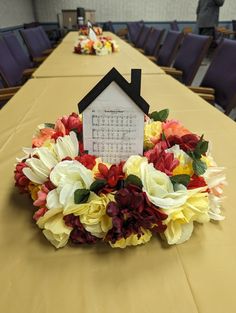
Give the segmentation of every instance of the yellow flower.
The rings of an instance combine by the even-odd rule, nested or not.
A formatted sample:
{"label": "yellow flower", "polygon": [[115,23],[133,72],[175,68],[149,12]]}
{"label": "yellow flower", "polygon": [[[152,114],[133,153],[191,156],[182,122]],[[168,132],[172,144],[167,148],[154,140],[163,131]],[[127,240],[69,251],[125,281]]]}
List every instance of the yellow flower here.
{"label": "yellow flower", "polygon": [[179,160],[179,164],[173,171],[173,175],[178,175],[185,174],[191,176],[194,174],[193,168],[192,165],[192,160],[184,151],[180,149],[179,145],[175,145],[166,151],[171,152],[173,153],[175,158]]}
{"label": "yellow flower", "polygon": [[149,149],[153,147],[154,147],[154,143],[150,140],[152,139],[157,140],[160,138],[162,131],[162,123],[159,121],[153,121],[155,122],[147,123],[145,124],[144,131],[144,147],[145,149]]}
{"label": "yellow flower", "polygon": [[116,248],[124,248],[128,246],[134,246],[147,243],[151,239],[152,235],[152,233],[148,230],[146,230],[142,228],[143,235],[139,238],[138,238],[137,234],[133,234],[127,238],[123,238],[119,240],[114,244],[113,244],[110,242],[111,247]]}
{"label": "yellow flower", "polygon": [[168,214],[168,218],[163,222],[167,225],[167,229],[164,233],[166,237],[169,244],[179,244],[189,239],[192,233],[193,229],[193,222],[195,221],[200,223],[204,223],[209,221],[209,217],[208,213],[209,209],[209,204],[208,193],[204,192],[204,188],[200,188],[189,191],[188,198],[186,202],[181,206],[176,208],[164,211]]}
{"label": "yellow flower", "polygon": [[38,226],[43,229],[43,232],[45,236],[56,248],[60,248],[66,245],[68,241],[72,228],[67,226],[64,221],[63,218],[62,210],[63,209],[60,208],[56,209],[52,209],[46,212],[44,216],[40,218],[37,222]]}
{"label": "yellow flower", "polygon": [[32,182],[30,182],[28,186],[29,191],[31,195],[32,200],[35,201],[38,197],[38,192],[41,188],[41,186]]}
{"label": "yellow flower", "polygon": [[126,161],[124,165],[123,170],[126,174],[127,176],[132,174],[138,176],[139,178],[141,177],[140,168],[140,167],[142,163],[146,163],[147,164],[148,162],[146,157],[142,157],[138,155],[134,155],[134,156],[129,157],[127,161]]}
{"label": "yellow flower", "polygon": [[77,204],[70,205],[69,207],[64,210],[64,214],[67,215],[72,213],[77,216],[80,216],[80,220],[83,225],[87,231],[91,232],[95,237],[103,238],[108,231],[108,230],[112,228],[112,223],[111,218],[106,215],[106,207],[109,202],[114,200],[114,195],[110,193],[111,194],[102,194],[98,196],[94,193],[91,192],[87,203]]}
{"label": "yellow flower", "polygon": [[180,175],[185,174],[191,176],[194,174],[193,167],[192,169],[192,165],[191,163],[185,164],[186,165],[180,163],[173,171],[173,176],[176,175]]}

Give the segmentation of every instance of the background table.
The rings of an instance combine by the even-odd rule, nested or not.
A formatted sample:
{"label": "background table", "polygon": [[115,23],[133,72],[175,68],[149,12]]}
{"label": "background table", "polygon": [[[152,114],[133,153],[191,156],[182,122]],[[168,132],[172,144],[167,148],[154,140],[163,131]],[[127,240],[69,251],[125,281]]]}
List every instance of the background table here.
{"label": "background table", "polygon": [[227,175],[229,184],[225,190],[224,210],[226,221],[197,226],[191,239],[182,245],[168,247],[160,240],[154,237],[147,245],[128,248],[124,250],[113,249],[103,244],[89,247],[66,247],[56,251],[44,237],[40,230],[31,222],[33,213],[31,200],[24,196],[20,195],[13,185],[13,173],[15,158],[21,156],[21,147],[30,145],[32,134],[37,124],[48,121],[53,122],[60,116],[77,110],[77,104],[101,77],[83,77],[38,79],[30,80],[0,112],[1,153],[0,158],[1,169],[0,208],[0,245],[1,249],[0,266],[1,293],[0,298],[0,313],[45,313],[49,312],[117,313],[125,312],[134,313],[209,313],[236,312],[235,292],[236,288],[236,273],[235,269],[236,247],[235,243],[236,233],[235,187],[236,183],[236,124],[168,75],[142,75],[142,96],[151,104],[151,110],[169,107],[171,111],[170,117],[180,119],[187,127],[211,140],[213,145],[213,155],[218,163],[227,167]]}
{"label": "background table", "polygon": [[48,77],[60,77],[83,76],[96,76],[105,75],[114,66],[121,74],[130,74],[132,68],[141,68],[144,74],[164,74],[164,71],[145,56],[115,35],[108,32],[104,34],[110,36],[118,42],[120,48],[119,52],[104,56],[88,55],[81,55],[73,53],[74,48],[74,44],[78,36],[78,32],[71,32],[34,73],[33,77],[37,78]]}

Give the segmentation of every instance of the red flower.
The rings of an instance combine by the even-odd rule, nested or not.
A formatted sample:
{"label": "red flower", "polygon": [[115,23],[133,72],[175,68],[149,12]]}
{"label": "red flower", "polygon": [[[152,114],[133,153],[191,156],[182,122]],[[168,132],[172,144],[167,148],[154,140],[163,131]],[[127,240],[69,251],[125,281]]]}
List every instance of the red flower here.
{"label": "red flower", "polygon": [[21,162],[17,164],[14,172],[15,186],[17,186],[19,189],[21,193],[27,193],[28,191],[28,186],[30,182],[30,180],[24,175],[23,170],[25,167],[29,167],[23,162]]}
{"label": "red flower", "polygon": [[199,142],[199,138],[197,135],[193,134],[186,134],[181,137],[175,136],[170,136],[168,139],[168,143],[170,146],[171,147],[175,145],[175,144],[179,145],[182,150],[186,152],[190,151],[194,151],[198,142]]}
{"label": "red flower", "polygon": [[157,144],[156,144],[154,148],[144,153],[145,157],[147,157],[149,163],[153,163],[153,164],[156,169],[165,173],[169,176],[172,176],[172,173],[175,168],[175,167],[179,165],[179,161],[178,160],[174,158],[174,154],[169,152],[165,152],[166,147],[166,143],[162,141]]}
{"label": "red flower", "polygon": [[84,154],[84,155],[76,157],[75,159],[81,163],[87,168],[91,170],[93,169],[96,164],[96,157],[92,155],[88,154]]}
{"label": "red flower", "polygon": [[37,221],[40,217],[44,216],[44,214],[49,210],[45,207],[42,207],[38,209],[35,213],[33,217],[33,219]]}
{"label": "red flower", "polygon": [[55,132],[52,137],[55,141],[58,137],[62,137],[69,134],[72,130],[76,132],[78,134],[82,133],[82,122],[79,117],[78,114],[74,113],[72,113],[72,114],[68,116],[64,116],[56,121],[54,132],[55,130]]}
{"label": "red flower", "polygon": [[94,236],[84,228],[80,221],[79,216],[74,216],[73,214],[69,214],[69,215],[64,216],[64,220],[66,225],[73,228],[73,229],[70,234],[70,238],[73,243],[76,244],[85,244],[85,243],[89,244],[93,244],[100,240],[100,239]]}
{"label": "red flower", "polygon": [[193,189],[207,186],[207,184],[204,178],[200,176],[194,175],[191,178],[191,179],[187,187],[187,189]]}
{"label": "red flower", "polygon": [[108,232],[105,239],[107,241],[109,241],[114,244],[118,240],[123,238],[127,238],[133,234],[137,234],[139,238],[143,234],[142,229],[148,229],[153,232],[157,232],[161,233],[166,229],[166,225],[163,224],[163,220],[167,219],[167,215],[158,208],[153,205],[148,199],[145,193],[141,189],[137,187],[132,185],[128,185],[127,187],[119,190],[115,195],[115,201],[111,201],[107,206],[106,211],[107,215],[112,218],[112,223],[113,227]]}
{"label": "red flower", "polygon": [[107,181],[107,185],[112,188],[113,188],[117,185],[118,181],[123,179],[125,175],[122,170],[123,168],[124,162],[121,162],[117,165],[112,165],[108,170],[108,168],[105,164],[99,163],[98,168],[99,172],[96,176],[96,178],[100,179],[104,179]]}
{"label": "red flower", "polygon": [[61,121],[64,125],[66,129],[70,131],[73,130],[77,130],[77,131],[79,134],[82,130],[82,122],[79,117],[78,114],[74,113],[70,114],[72,115],[62,117],[61,120]]}

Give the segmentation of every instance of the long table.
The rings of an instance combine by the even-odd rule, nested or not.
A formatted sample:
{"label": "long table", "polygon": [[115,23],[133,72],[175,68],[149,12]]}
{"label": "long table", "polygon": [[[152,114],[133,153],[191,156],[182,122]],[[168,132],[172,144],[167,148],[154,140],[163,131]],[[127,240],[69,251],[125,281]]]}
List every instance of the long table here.
{"label": "long table", "polygon": [[105,245],[73,248],[69,246],[56,251],[46,240],[36,225],[31,221],[33,212],[31,200],[19,194],[13,185],[13,173],[15,158],[21,156],[21,147],[30,145],[32,135],[36,126],[43,122],[53,122],[59,117],[77,110],[77,104],[102,77],[79,77],[34,79],[27,82],[24,86],[0,113],[1,152],[0,157],[1,171],[0,208],[0,282],[2,289],[0,295],[0,313],[45,313],[49,312],[118,313],[124,312],[135,313],[190,313],[209,313],[236,312],[235,290],[236,286],[236,273],[235,269],[236,247],[235,243],[236,231],[235,222],[236,218],[235,201],[236,169],[236,124],[168,75],[142,75],[142,95],[150,105],[150,110],[169,108],[171,118],[180,119],[186,127],[199,134],[203,133],[213,143],[213,154],[218,164],[225,166],[229,185],[225,188],[224,212],[226,220],[219,223],[210,223],[196,227],[192,239],[181,245],[168,247],[160,240],[154,238],[147,245],[120,250],[112,249]]}
{"label": "long table", "polygon": [[122,74],[129,74],[132,68],[141,68],[145,74],[164,74],[164,71],[145,56],[115,35],[108,32],[103,34],[111,37],[116,40],[120,47],[120,51],[116,53],[112,53],[111,55],[103,56],[80,55],[73,53],[74,48],[74,44],[78,37],[78,32],[69,32],[62,42],[34,73],[33,77],[37,78],[54,77],[88,76],[96,76],[105,75],[113,66]]}

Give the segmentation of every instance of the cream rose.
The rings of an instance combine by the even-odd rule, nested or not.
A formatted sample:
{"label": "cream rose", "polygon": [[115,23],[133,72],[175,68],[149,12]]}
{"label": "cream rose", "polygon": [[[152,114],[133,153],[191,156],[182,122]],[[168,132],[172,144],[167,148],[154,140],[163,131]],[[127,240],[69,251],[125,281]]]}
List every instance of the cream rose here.
{"label": "cream rose", "polygon": [[51,243],[53,245],[57,248],[60,248],[66,245],[68,241],[72,228],[67,226],[64,221],[63,219],[63,215],[60,208],[58,209],[53,209],[46,212],[43,217],[39,218],[37,222],[37,225],[42,229],[45,236]]}
{"label": "cream rose", "polygon": [[129,157],[127,161],[125,163],[123,167],[123,171],[125,172],[127,176],[133,174],[131,175],[135,175],[140,178],[141,176],[140,167],[142,163],[148,163],[148,161],[146,157],[142,157],[138,155],[134,155],[134,156]]}
{"label": "cream rose", "polygon": [[143,162],[140,166],[141,176],[141,180],[143,184],[143,191],[145,191],[150,201],[155,205],[165,210],[168,209],[181,206],[186,202],[187,198],[187,191],[186,187],[182,185],[178,185],[174,191],[170,178],[164,173],[160,171],[155,169],[152,163],[148,164]]}
{"label": "cream rose", "polygon": [[73,214],[80,217],[80,220],[86,230],[93,234],[95,237],[103,238],[108,231],[108,230],[112,228],[112,223],[111,218],[106,215],[106,207],[109,202],[114,200],[114,194],[102,194],[98,197],[95,193],[91,192],[88,201],[85,203],[78,204],[74,204],[69,207],[65,210],[64,209],[64,214],[68,215],[69,214]]}
{"label": "cream rose", "polygon": [[91,184],[94,180],[92,171],[88,169],[82,164],[75,160],[70,161],[64,161],[57,164],[52,171],[50,175],[51,182],[57,187],[57,192],[59,196],[59,202],[65,207],[73,203],[74,195],[75,190],[80,189],[89,189]]}
{"label": "cream rose", "polygon": [[209,202],[208,193],[202,192],[207,188],[196,188],[198,189],[188,190],[188,199],[184,204],[177,208],[166,210],[168,217],[164,222],[168,227],[164,233],[167,240],[169,244],[179,244],[189,239],[192,233],[193,229],[193,222],[195,221],[200,223],[204,223],[209,221]]}

